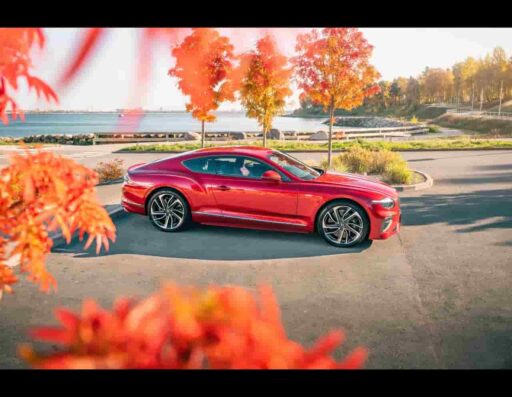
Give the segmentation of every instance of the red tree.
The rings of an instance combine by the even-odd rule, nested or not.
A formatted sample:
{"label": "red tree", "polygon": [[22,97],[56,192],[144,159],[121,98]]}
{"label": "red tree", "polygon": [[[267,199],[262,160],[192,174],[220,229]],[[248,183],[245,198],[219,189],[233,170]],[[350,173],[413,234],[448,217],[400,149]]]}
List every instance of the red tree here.
{"label": "red tree", "polygon": [[[60,229],[68,242],[76,230],[82,239],[86,232],[89,236],[86,247],[96,240],[98,252],[103,244],[108,250],[108,239],[115,240],[115,227],[103,206],[98,201],[95,194],[95,186],[99,179],[95,172],[73,161],[51,153],[42,151],[13,156],[9,165],[0,170],[0,299],[3,291],[11,292],[13,284],[18,282],[13,270],[18,269],[22,273],[28,273],[29,279],[39,284],[42,290],[47,291],[56,287],[56,282],[45,266],[45,260],[53,244],[48,232]],[[19,266],[11,267],[17,262]]]}
{"label": "red tree", "polygon": [[19,110],[15,100],[11,95],[9,91],[18,89],[18,84],[20,79],[24,79],[30,89],[34,89],[38,97],[42,95],[49,101],[51,100],[58,101],[57,95],[49,85],[37,77],[31,74],[30,69],[33,67],[30,52],[37,43],[41,49],[44,47],[45,39],[42,29],[38,28],[0,28],[0,118],[4,124],[8,124],[8,118],[7,113],[10,109],[13,121],[18,115],[23,118],[23,113]]}
{"label": "red tree", "polygon": [[179,45],[172,50],[172,54],[176,59],[176,65],[169,70],[169,75],[178,78],[178,85],[184,95],[189,96],[189,102],[186,106],[187,111],[191,112],[193,117],[200,121],[202,126],[201,145],[204,148],[205,132],[204,128],[205,122],[213,122],[217,118],[213,113],[224,100],[234,100],[234,93],[232,87],[227,78],[233,68],[232,63],[234,59],[233,46],[229,43],[229,39],[220,35],[216,30],[208,28],[197,28]]}
{"label": "red tree", "polygon": [[298,84],[304,93],[302,99],[309,98],[313,103],[321,105],[329,112],[329,135],[328,166],[331,166],[332,140],[332,131],[335,109],[344,109],[349,110],[362,104],[365,97],[373,95],[380,90],[376,82],[379,76],[378,72],[369,63],[373,47],[369,44],[357,28],[325,28],[320,31],[314,30],[309,33],[298,36],[296,48],[298,54],[293,60],[296,66]]}
{"label": "red tree", "polygon": [[244,106],[248,117],[256,118],[263,131],[263,146],[266,147],[266,140],[267,132],[271,129],[273,118],[284,111],[286,97],[290,96],[292,92],[289,86],[292,73],[292,69],[288,66],[288,59],[278,51],[275,41],[269,34],[257,41],[256,49],[241,56],[241,62],[240,67],[243,71],[243,76],[240,91],[242,105]]}

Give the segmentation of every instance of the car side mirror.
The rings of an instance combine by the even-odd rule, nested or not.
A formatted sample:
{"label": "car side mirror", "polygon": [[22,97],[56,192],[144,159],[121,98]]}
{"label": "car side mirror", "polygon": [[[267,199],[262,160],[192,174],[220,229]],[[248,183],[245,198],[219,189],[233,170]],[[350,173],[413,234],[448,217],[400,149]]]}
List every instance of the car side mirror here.
{"label": "car side mirror", "polygon": [[270,170],[266,170],[262,175],[262,180],[270,181],[279,183],[282,179],[280,175],[276,171]]}

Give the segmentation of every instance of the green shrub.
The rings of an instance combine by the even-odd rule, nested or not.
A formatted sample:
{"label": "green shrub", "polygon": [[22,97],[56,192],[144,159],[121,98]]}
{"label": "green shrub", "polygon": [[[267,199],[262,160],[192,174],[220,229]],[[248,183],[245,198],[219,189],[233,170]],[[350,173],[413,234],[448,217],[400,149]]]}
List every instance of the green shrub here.
{"label": "green shrub", "polygon": [[[394,184],[409,184],[412,180],[412,172],[408,167],[407,162],[402,158],[400,154],[385,149],[381,149],[373,151],[362,147],[357,144],[343,153],[332,158],[332,164],[330,169],[338,172],[365,173],[381,175],[386,182]],[[322,168],[327,169],[327,161],[325,158],[321,164]]]}
{"label": "green shrub", "polygon": [[383,174],[383,178],[385,182],[392,184],[411,184],[413,175],[412,172],[408,167],[406,161],[400,162],[394,162],[388,166]]}
{"label": "green shrub", "polygon": [[362,147],[357,145],[350,148],[344,153],[341,155],[342,159],[342,162],[346,165],[348,172],[357,173],[366,173],[370,171],[373,156],[371,151]]}
{"label": "green shrub", "polygon": [[375,151],[372,152],[372,159],[370,164],[370,168],[368,172],[374,174],[383,174],[386,170],[390,164],[403,161],[403,160],[400,154],[386,149]]}
{"label": "green shrub", "polygon": [[[343,158],[344,154],[339,154],[341,155],[335,156],[332,158],[331,165],[330,169],[334,171],[341,172],[347,172],[348,170]],[[327,163],[327,159],[323,159],[321,163],[320,167],[324,169],[328,169]]]}
{"label": "green shrub", "polygon": [[428,127],[428,133],[439,133],[440,131],[439,132],[439,127],[435,126],[432,126],[432,125]]}

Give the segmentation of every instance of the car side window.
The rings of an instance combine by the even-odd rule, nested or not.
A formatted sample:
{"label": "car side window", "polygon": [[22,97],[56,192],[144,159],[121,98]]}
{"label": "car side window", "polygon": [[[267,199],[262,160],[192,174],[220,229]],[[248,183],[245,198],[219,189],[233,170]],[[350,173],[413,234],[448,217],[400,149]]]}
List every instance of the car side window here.
{"label": "car side window", "polygon": [[[215,158],[216,168],[216,174],[221,175],[235,177],[257,179],[261,179],[264,172],[275,169],[273,167],[265,163],[252,158],[241,156],[227,156],[225,157],[219,157]],[[283,180],[287,180],[286,176],[282,174]]]}
{"label": "car side window", "polygon": [[199,157],[192,159],[183,161],[183,165],[188,169],[194,172],[202,173],[207,174],[215,174],[216,172],[215,165],[216,167],[215,158],[211,157]]}
{"label": "car side window", "polygon": [[241,169],[244,175],[252,178],[261,179],[263,173],[269,170],[273,170],[274,169],[270,166],[261,162],[249,158],[245,158]]}

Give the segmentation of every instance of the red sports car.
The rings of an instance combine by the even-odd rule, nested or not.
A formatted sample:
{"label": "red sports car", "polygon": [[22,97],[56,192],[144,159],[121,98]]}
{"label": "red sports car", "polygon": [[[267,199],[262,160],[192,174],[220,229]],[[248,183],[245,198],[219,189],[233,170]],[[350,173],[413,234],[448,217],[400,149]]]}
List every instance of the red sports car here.
{"label": "red sports car", "polygon": [[385,239],[399,231],[401,215],[398,196],[395,189],[386,184],[371,178],[351,174],[328,172],[307,165],[289,155],[276,150],[258,147],[239,146],[207,148],[179,154],[145,164],[129,167],[123,187],[122,204],[126,211],[147,215],[155,227],[165,232],[176,232],[185,228],[191,221],[212,225],[306,233],[316,231],[329,243],[338,247],[351,247],[368,239]]}

